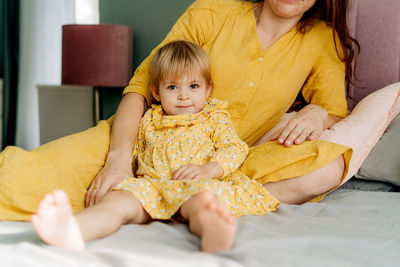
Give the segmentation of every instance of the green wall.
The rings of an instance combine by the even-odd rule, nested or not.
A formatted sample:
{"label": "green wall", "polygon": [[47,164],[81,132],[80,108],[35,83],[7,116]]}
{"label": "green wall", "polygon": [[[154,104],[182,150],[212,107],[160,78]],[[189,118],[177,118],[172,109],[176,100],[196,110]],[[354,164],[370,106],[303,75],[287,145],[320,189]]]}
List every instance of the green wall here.
{"label": "green wall", "polygon": [[[100,23],[127,25],[133,27],[133,68],[132,73],[142,61],[146,58],[153,48],[159,44],[179,17],[194,0],[99,0]],[[101,88],[100,93],[100,99],[102,107],[101,112],[101,118],[105,119],[111,116],[115,111],[121,98],[122,88]]]}
{"label": "green wall", "polygon": [[134,33],[133,64],[134,70],[141,63],[150,52],[165,36],[178,18],[194,0],[99,0],[100,18],[101,23],[119,24],[131,26]]}

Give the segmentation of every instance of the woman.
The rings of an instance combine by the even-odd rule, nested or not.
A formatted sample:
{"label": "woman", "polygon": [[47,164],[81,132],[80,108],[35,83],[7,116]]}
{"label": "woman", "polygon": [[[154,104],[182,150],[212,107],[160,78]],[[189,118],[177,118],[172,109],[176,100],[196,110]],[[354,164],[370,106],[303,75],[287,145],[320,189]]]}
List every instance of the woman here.
{"label": "woman", "polygon": [[[198,44],[209,53],[214,84],[213,97],[228,101],[232,119],[239,136],[251,146],[250,153],[241,170],[264,185],[282,203],[303,203],[323,194],[339,185],[344,174],[351,155],[350,149],[344,146],[316,140],[323,130],[328,128],[346,114],[345,81],[351,82],[353,50],[347,50],[354,39],[349,37],[346,22],[347,0],[264,0],[257,3],[235,0],[197,0],[183,13],[160,46],[175,39],[186,39]],[[117,110],[109,138],[108,125],[103,122],[99,126],[73,137],[79,140],[79,146],[71,147],[72,141],[67,138],[33,151],[42,154],[50,154],[59,165],[63,156],[54,156],[54,151],[67,148],[70,154],[91,151],[86,158],[91,160],[89,165],[81,156],[78,165],[59,167],[63,170],[72,169],[70,176],[75,175],[75,180],[63,188],[69,195],[75,211],[81,209],[82,192],[89,187],[86,197],[86,207],[95,204],[107,192],[125,178],[133,176],[132,166],[132,149],[137,137],[139,121],[145,109],[153,101],[148,87],[148,72],[152,53],[137,69]],[[299,111],[279,135],[278,142],[269,142],[269,134],[265,135],[280,119],[295,100],[300,90],[308,104]],[[42,188],[43,194],[34,197],[30,206],[24,203],[14,204],[20,200],[10,195],[0,197],[0,202],[14,205],[13,212],[7,218],[24,219],[36,209],[36,205],[46,192]],[[86,144],[84,140],[97,143],[92,145]],[[0,207],[1,213],[8,209]],[[82,149],[82,144],[91,148]],[[35,177],[42,178],[38,172]],[[331,27],[336,30],[335,36]]]}
{"label": "woman", "polygon": [[[336,49],[340,52],[349,47],[350,41],[345,23],[347,0],[331,1],[306,0],[302,1],[276,0],[266,0],[256,4],[229,0],[218,1],[196,1],[178,21],[163,43],[176,38],[189,39],[198,43],[205,48],[211,58],[216,91],[213,96],[228,100],[231,112],[241,137],[251,145],[261,138],[257,144],[262,143],[262,134],[272,127],[287,110],[304,83],[303,92],[309,93],[304,97],[313,103],[312,89],[306,91],[304,87],[312,87],[312,79],[324,79],[313,72],[331,71],[330,76],[337,76],[332,79],[326,76],[326,87],[335,87],[326,93],[332,98],[332,104],[328,103],[329,112],[317,102],[326,100],[315,99],[316,104],[310,104],[303,108],[291,121],[278,138],[280,144],[290,147],[293,143],[300,144],[307,140],[315,140],[323,130],[328,128],[345,115],[347,110],[344,90],[345,68],[349,80],[352,73],[350,63],[352,59],[351,53],[344,56],[344,62],[337,58]],[[303,41],[300,33],[310,34],[312,27],[320,27],[323,34],[316,32],[316,38],[324,37],[326,39],[308,41],[313,45],[319,41],[327,43],[327,52],[320,48],[327,58],[321,58],[320,69],[307,69],[308,73],[295,77],[301,79],[291,89],[287,83],[282,83],[294,92],[287,97],[285,107],[274,107],[279,114],[266,119],[256,131],[248,133],[240,125],[238,112],[240,102],[231,95],[237,93],[224,87],[224,83],[219,81],[227,77],[234,77],[236,84],[238,79],[248,79],[250,89],[247,96],[254,97],[251,93],[258,89],[252,79],[239,71],[235,74],[229,66],[245,65],[243,69],[248,67],[249,62],[239,62],[243,58],[254,57],[254,64],[267,64],[264,68],[273,67],[279,68],[280,60],[294,60],[282,53],[291,53],[293,49],[284,47],[291,43]],[[130,124],[130,136],[134,136],[137,130],[137,124],[144,106],[143,97],[131,92],[136,87],[145,86],[145,77],[148,66],[148,57],[137,70],[136,75],[144,78],[133,78],[119,107],[112,131],[111,147],[106,166],[96,178],[89,190],[87,204],[90,205],[98,200],[109,188],[123,177],[132,175],[128,162],[130,151],[125,151],[126,161],[113,164],[113,154],[121,155],[127,147],[131,147],[134,139],[130,140],[129,146],[117,145],[123,138],[118,129],[127,129],[124,117],[136,113],[135,123]],[[339,185],[345,169],[343,158],[340,154],[326,165],[315,171],[296,178],[264,184],[266,188],[283,203],[302,203],[322,194]],[[333,39],[326,40],[331,34],[325,22],[321,23],[316,20],[323,17],[334,27],[339,35],[335,40],[336,48]],[[252,51],[245,50],[253,55],[239,55],[244,51],[240,47],[231,49],[226,46],[240,45],[241,41],[251,43],[245,47],[255,46]],[[251,107],[259,120],[259,107],[250,100],[245,105],[244,109]],[[284,69],[277,73],[283,81],[291,77]],[[300,51],[306,54],[299,61],[314,56],[312,51]],[[237,20],[243,19],[244,22],[218,21],[218,15],[220,20],[226,19]],[[145,91],[141,91],[148,102],[152,101]],[[272,81],[267,81],[258,87],[268,87]],[[240,42],[233,43],[236,36],[241,34]],[[213,31],[217,32],[217,26],[220,31],[217,37],[213,36]],[[291,63],[310,68],[307,64]],[[332,25],[332,17],[338,20]],[[114,173],[115,169],[119,169],[122,173]],[[273,52],[280,53],[275,59]],[[230,60],[219,60],[225,56]],[[298,48],[307,50],[307,46]],[[256,71],[262,68],[255,66]],[[249,161],[254,158],[250,154]],[[223,47],[215,48],[218,44]],[[286,67],[290,64],[281,64]],[[309,50],[315,49],[309,46]],[[99,187],[99,191],[93,190]],[[229,35],[224,38],[223,34]],[[268,75],[263,73],[258,75]],[[266,101],[261,99],[261,103]]]}

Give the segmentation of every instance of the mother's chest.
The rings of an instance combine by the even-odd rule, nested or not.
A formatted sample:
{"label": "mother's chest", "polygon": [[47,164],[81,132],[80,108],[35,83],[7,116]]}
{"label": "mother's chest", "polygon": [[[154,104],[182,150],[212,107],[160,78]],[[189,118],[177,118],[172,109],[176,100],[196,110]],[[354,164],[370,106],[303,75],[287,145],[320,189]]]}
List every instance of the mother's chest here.
{"label": "mother's chest", "polygon": [[318,54],[315,50],[303,46],[301,39],[295,38],[287,40],[274,44],[265,51],[261,50],[261,43],[257,38],[246,33],[237,33],[239,36],[232,38],[222,36],[214,40],[212,46],[208,50],[211,62],[211,69],[214,85],[212,96],[224,100],[232,101],[236,100],[240,101],[237,96],[242,99],[244,94],[249,95],[254,95],[258,93],[267,94],[267,95],[284,92],[295,95],[300,90],[310,74],[317,58]]}

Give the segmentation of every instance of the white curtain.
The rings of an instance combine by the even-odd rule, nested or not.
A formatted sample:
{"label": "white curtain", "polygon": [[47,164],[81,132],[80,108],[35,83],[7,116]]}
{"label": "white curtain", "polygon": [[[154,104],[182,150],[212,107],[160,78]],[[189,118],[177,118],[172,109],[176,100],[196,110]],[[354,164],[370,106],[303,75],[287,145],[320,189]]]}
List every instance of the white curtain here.
{"label": "white curtain", "polygon": [[75,0],[21,0],[20,9],[20,63],[17,118],[16,141],[16,145],[28,150],[35,148],[39,145],[39,132],[38,99],[36,85],[41,84],[56,85],[61,83],[61,63],[62,41],[62,25],[75,23]]}

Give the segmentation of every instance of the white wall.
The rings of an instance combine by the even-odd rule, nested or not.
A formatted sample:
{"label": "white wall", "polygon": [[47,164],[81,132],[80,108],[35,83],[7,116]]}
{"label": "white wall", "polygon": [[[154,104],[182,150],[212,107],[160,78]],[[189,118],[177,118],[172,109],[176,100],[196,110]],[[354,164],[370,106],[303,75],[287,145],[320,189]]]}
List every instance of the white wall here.
{"label": "white wall", "polygon": [[99,0],[75,0],[75,19],[77,24],[98,24],[99,22]]}

